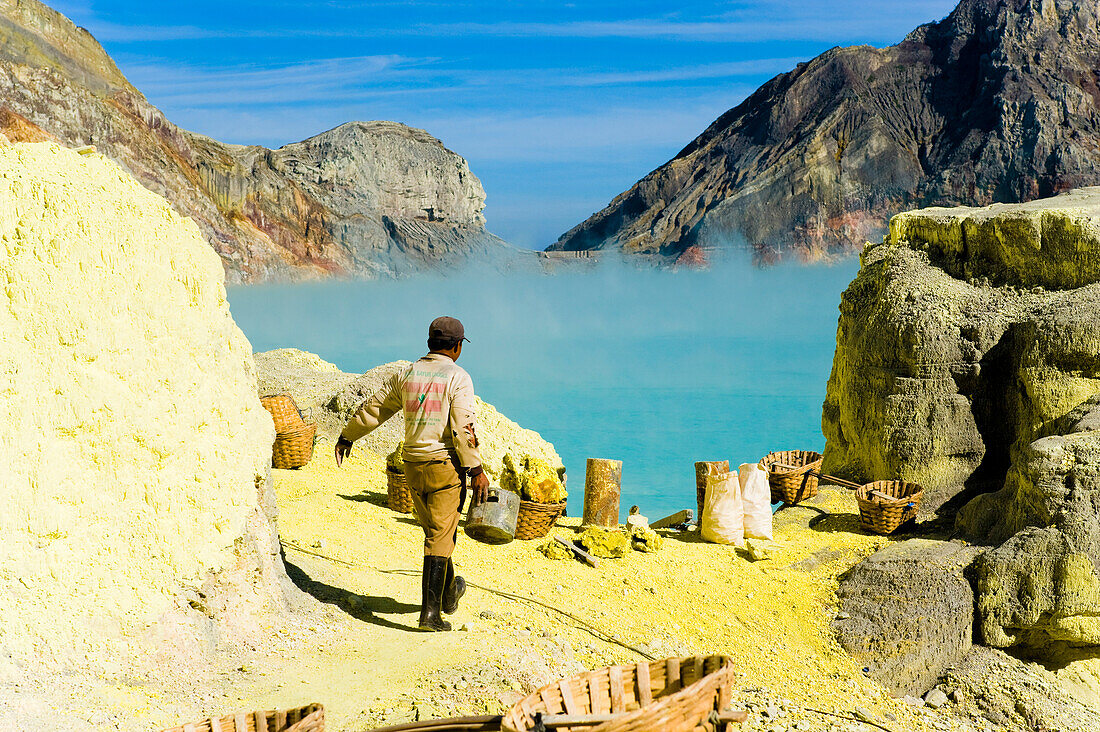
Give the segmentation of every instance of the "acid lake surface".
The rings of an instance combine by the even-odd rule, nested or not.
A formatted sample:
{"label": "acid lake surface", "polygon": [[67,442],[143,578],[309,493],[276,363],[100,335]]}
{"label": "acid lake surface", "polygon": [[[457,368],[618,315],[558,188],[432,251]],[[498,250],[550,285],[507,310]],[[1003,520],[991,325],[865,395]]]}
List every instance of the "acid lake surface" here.
{"label": "acid lake surface", "polygon": [[[730,459],[732,465],[756,461],[772,450],[822,449],[821,408],[834,350],[840,295],[859,268],[855,258],[828,265],[788,264],[759,269],[746,262],[729,262],[711,271],[657,271],[609,264],[548,275],[465,272],[444,278],[426,276],[402,280],[235,287],[228,290],[232,314],[257,351],[290,346],[313,352],[349,372],[362,372],[386,362],[423,356],[428,322],[440,314],[461,318],[469,339],[459,363],[471,373],[478,395],[523,426],[535,430],[554,444],[567,467],[570,515],[581,514],[586,458],[597,457],[623,460],[622,516],[633,503],[652,519],[695,505],[694,461]],[[330,459],[326,450],[313,459]]]}

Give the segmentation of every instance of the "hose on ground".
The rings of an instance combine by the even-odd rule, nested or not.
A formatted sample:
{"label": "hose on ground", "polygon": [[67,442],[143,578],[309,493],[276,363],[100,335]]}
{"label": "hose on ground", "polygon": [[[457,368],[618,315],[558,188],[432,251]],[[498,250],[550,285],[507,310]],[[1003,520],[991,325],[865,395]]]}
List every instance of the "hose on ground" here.
{"label": "hose on ground", "polygon": [[[649,660],[657,660],[657,657],[642,649],[619,640],[608,633],[567,611],[550,603],[530,597],[500,590],[467,580],[467,585],[507,599],[541,607],[566,617],[594,637],[607,643],[619,646]],[[384,569],[367,565],[360,565],[307,549],[291,542],[282,542],[283,546],[299,552],[357,569],[368,569],[385,574],[397,574],[407,576],[418,576],[421,571],[406,569]]]}

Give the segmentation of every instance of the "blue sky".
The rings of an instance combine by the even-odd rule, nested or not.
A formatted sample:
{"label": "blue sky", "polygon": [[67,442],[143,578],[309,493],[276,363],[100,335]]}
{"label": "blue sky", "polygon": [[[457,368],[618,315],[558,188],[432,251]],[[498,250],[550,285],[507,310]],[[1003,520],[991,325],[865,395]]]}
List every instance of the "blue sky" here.
{"label": "blue sky", "polygon": [[426,129],[467,159],[488,193],[488,228],[516,244],[540,249],[671,157],[724,111],[736,105],[764,81],[835,45],[896,43],[912,28],[950,13],[954,0],[911,0],[903,4],[881,0],[737,0],[726,2],[465,2],[418,0],[403,2],[308,1],[140,3],[117,0],[46,0],[97,37],[132,82],[176,124],[224,141],[278,147],[352,120],[390,119]]}

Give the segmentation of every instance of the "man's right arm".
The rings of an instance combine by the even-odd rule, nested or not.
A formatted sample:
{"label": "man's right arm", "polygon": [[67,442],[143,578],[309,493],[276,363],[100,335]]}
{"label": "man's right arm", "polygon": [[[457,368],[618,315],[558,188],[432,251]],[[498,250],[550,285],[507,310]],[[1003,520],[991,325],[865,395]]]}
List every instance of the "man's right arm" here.
{"label": "man's right arm", "polygon": [[395,374],[366,400],[356,411],[345,425],[340,435],[340,440],[350,443],[363,437],[383,423],[398,411],[402,410],[402,401],[399,374]]}

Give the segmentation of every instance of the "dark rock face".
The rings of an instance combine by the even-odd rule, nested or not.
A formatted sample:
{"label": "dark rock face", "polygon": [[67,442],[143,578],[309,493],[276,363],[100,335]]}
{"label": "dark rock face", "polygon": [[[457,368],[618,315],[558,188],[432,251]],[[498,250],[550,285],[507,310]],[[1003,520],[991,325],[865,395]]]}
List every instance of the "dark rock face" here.
{"label": "dark rock face", "polygon": [[883,49],[855,47],[833,49],[768,82],[740,105],[726,113],[680,153],[549,247],[555,250],[616,249],[694,263],[708,247],[747,244],[765,259],[789,249],[809,257],[879,239],[891,214],[919,206],[1025,201],[1100,181],[1100,83],[1100,24],[1095,3],[1043,0],[963,0],[945,20],[917,28],[898,45]]}
{"label": "dark rock face", "polygon": [[33,142],[51,138],[72,146],[90,144],[122,165],[145,186],[168,199],[179,212],[194,219],[223,260],[229,282],[315,278],[331,275],[358,276],[395,275],[488,255],[513,257],[511,249],[483,228],[484,191],[464,160],[425,132],[389,122],[350,123],[303,141],[272,150],[257,146],[228,145],[175,127],[124,78],[111,59],[88,32],[35,0],[0,0],[0,130],[13,141]]}
{"label": "dark rock face", "polygon": [[869,668],[870,675],[897,695],[921,695],[933,686],[944,671],[962,658],[971,648],[973,631],[974,593],[963,573],[980,551],[960,544],[914,539],[888,546],[862,562],[844,576],[837,592],[841,614],[831,623],[841,645],[847,652]]}

